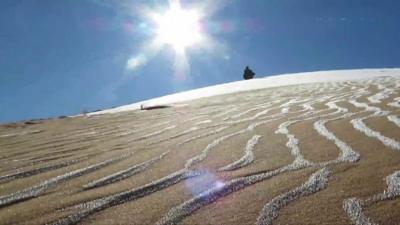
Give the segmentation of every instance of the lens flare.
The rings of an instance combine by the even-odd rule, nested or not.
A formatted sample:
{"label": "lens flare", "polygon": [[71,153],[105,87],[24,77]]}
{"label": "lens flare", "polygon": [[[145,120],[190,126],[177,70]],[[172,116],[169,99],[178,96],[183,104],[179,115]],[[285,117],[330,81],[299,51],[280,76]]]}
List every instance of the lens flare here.
{"label": "lens flare", "polygon": [[205,170],[201,170],[203,171],[200,171],[202,175],[196,180],[192,179],[189,179],[185,181],[185,185],[188,191],[190,191],[193,196],[199,195],[201,193],[210,189],[217,188],[221,188],[225,186],[225,183],[221,180],[219,179],[217,175],[210,171]]}
{"label": "lens flare", "polygon": [[[168,58],[172,61],[171,65],[173,69],[174,79],[174,83],[181,83],[189,81],[189,77],[191,69],[190,60],[190,55],[200,51],[199,50],[215,53],[216,42],[210,35],[207,28],[207,20],[211,12],[215,12],[215,8],[217,4],[213,1],[212,7],[209,2],[181,5],[180,0],[169,0],[165,8],[159,4],[154,8],[148,8],[144,7],[140,9],[139,13],[145,19],[136,27],[136,31],[146,31],[146,35],[153,35],[152,38],[145,42],[140,53],[128,60],[126,64],[126,69],[130,71],[136,70],[148,62],[166,47],[172,49],[173,56]],[[210,51],[211,47],[214,50]],[[189,53],[188,49],[192,50]]]}

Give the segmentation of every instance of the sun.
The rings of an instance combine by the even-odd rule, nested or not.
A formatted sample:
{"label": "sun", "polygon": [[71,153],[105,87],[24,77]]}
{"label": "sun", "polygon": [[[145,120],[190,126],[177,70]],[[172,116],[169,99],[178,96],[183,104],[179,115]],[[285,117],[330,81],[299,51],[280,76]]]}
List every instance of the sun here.
{"label": "sun", "polygon": [[178,1],[173,1],[175,2],[171,2],[169,9],[165,13],[160,15],[160,14],[155,17],[156,27],[156,40],[162,44],[166,44],[171,46],[177,53],[184,53],[187,48],[196,44],[202,41],[202,36],[200,20],[201,19],[199,13],[195,10],[191,10],[183,9]]}
{"label": "sun", "polygon": [[157,55],[164,49],[172,49],[168,55],[168,61],[173,69],[174,81],[186,81],[189,77],[191,71],[190,58],[191,54],[208,53],[210,49],[215,48],[216,42],[209,33],[210,15],[216,10],[209,10],[214,8],[210,6],[208,2],[190,3],[181,6],[180,0],[164,0],[168,3],[166,5],[162,4],[151,7],[141,7],[138,13],[143,17],[140,28],[151,37],[144,42],[141,52],[127,60],[126,67],[128,70],[132,71],[146,64],[149,60]]}

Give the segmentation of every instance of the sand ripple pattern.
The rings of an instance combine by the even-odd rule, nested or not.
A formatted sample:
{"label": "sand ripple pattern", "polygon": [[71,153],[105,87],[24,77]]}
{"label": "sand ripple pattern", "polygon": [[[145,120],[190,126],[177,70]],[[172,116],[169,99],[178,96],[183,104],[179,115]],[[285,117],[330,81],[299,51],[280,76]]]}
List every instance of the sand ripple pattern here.
{"label": "sand ripple pattern", "polygon": [[[271,199],[262,196],[261,206],[253,208],[254,218],[247,218],[252,224],[274,224],[282,213],[281,209],[303,203],[302,199],[311,194],[323,195],[336,187],[333,183],[338,182],[337,173],[351,173],[352,168],[369,162],[365,153],[359,142],[375,142],[382,151],[378,154],[399,154],[400,142],[387,132],[400,132],[399,103],[400,76],[384,77],[356,81],[316,83],[265,89],[191,101],[179,107],[142,111],[129,111],[121,113],[71,118],[64,120],[24,122],[0,126],[0,192],[0,211],[0,215],[7,225],[22,223],[28,218],[19,206],[33,207],[26,203],[34,199],[39,202],[51,193],[60,191],[65,197],[56,210],[43,212],[39,215],[52,215],[45,224],[62,225],[78,224],[82,222],[98,222],[95,215],[130,207],[126,202],[142,203],[160,194],[168,201],[175,202],[173,206],[155,205],[149,201],[147,208],[160,209],[161,214],[151,215],[153,224],[162,225],[179,224],[189,217],[195,219],[198,214],[207,212],[213,203],[234,200],[257,185],[266,185],[268,193],[274,180],[283,177],[314,172],[302,185],[289,187],[291,180],[282,181],[282,190]],[[361,190],[354,190],[353,194],[338,200],[345,219],[357,225],[377,224],[365,213],[365,209],[377,203],[400,198],[400,173],[398,166],[385,178],[387,187],[383,192],[365,198]],[[317,161],[305,153],[325,150],[326,145],[338,153],[334,157]],[[269,158],[277,152],[288,155],[286,161],[272,165]],[[207,179],[207,185],[193,192],[185,186],[187,182],[200,182]],[[311,140],[317,140],[315,146],[304,148],[305,136]],[[375,121],[389,123],[391,130],[373,125]],[[217,158],[227,154],[235,154],[232,161]],[[345,135],[356,134],[363,139],[354,141]],[[238,140],[243,141],[244,149],[236,149]],[[349,130],[344,131],[337,125],[345,123]],[[130,220],[141,223],[133,212]],[[182,186],[188,189],[190,196],[182,192]],[[115,217],[116,223],[126,223]],[[297,133],[300,126],[303,134]],[[21,215],[21,220],[13,215]],[[139,219],[150,215],[140,215]],[[350,169],[341,172],[343,167]],[[89,216],[93,221],[86,220]]]}
{"label": "sand ripple pattern", "polygon": [[354,224],[359,225],[373,225],[378,224],[373,222],[372,223],[372,219],[367,217],[363,212],[363,209],[376,203],[381,201],[392,200],[400,196],[400,171],[396,171],[396,172],[386,177],[387,189],[383,193],[377,194],[371,197],[364,200],[356,198],[350,198],[343,201],[343,207],[346,212],[348,216]]}
{"label": "sand ripple pattern", "polygon": [[266,204],[260,213],[260,215],[257,220],[256,225],[268,225],[272,224],[273,220],[278,217],[278,213],[281,208],[303,196],[306,196],[315,193],[327,187],[328,181],[329,172],[325,167],[312,175],[303,185],[292,190],[284,194],[280,195],[276,197]]}
{"label": "sand ripple pattern", "polygon": [[3,196],[0,197],[0,208],[17,202],[24,201],[28,199],[42,195],[46,191],[51,188],[61,183],[94,171],[125,159],[130,155],[125,155],[114,158],[92,165],[66,173],[44,181],[39,184],[29,188],[13,193],[9,195]]}
{"label": "sand ripple pattern", "polygon": [[245,148],[245,155],[238,160],[230,164],[219,169],[219,171],[224,171],[235,170],[240,168],[246,166],[254,161],[254,155],[253,150],[258,142],[258,141],[261,136],[259,135],[254,135],[247,143],[246,147]]}

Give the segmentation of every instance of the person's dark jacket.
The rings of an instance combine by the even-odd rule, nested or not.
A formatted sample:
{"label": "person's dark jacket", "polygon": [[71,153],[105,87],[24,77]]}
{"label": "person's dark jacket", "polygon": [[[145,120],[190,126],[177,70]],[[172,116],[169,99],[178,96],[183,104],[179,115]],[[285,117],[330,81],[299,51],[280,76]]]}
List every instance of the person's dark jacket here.
{"label": "person's dark jacket", "polygon": [[252,79],[254,76],[255,74],[247,65],[244,71],[243,78],[247,80],[250,79]]}

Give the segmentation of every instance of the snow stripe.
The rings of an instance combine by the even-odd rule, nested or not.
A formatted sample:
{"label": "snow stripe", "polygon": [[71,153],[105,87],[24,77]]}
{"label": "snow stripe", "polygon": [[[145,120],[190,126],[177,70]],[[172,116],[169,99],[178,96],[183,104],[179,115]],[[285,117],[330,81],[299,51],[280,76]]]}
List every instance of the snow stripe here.
{"label": "snow stripe", "polygon": [[207,146],[199,155],[195,156],[187,161],[185,165],[185,168],[189,168],[203,161],[208,155],[210,151],[211,151],[218,145],[222,142],[229,138],[233,137],[240,134],[244,133],[247,130],[239,130],[239,131],[232,133],[228,134],[216,139],[209,144]]}
{"label": "snow stripe", "polygon": [[189,129],[175,135],[170,136],[159,140],[156,140],[152,142],[145,144],[148,145],[158,144],[162,142],[163,142],[180,137],[191,133],[200,129],[197,127],[192,127],[190,128]]}
{"label": "snow stripe", "polygon": [[131,129],[124,131],[126,132],[118,133],[116,135],[117,137],[124,136],[136,133],[141,132],[145,130],[154,128],[165,125],[171,123],[171,121],[167,121],[165,122],[157,123],[157,124],[149,126],[142,127],[137,129]]}
{"label": "snow stripe", "polygon": [[215,130],[208,132],[202,134],[189,138],[178,144],[178,146],[180,146],[184,144],[188,143],[192,141],[197,140],[201,138],[209,136],[221,132],[226,129],[230,127],[226,126],[223,126],[225,127],[221,127]]}
{"label": "snow stripe", "polygon": [[387,117],[389,121],[393,122],[394,123],[399,127],[400,127],[400,117],[395,115],[388,115]]}
{"label": "snow stripe", "polygon": [[203,124],[210,123],[213,121],[211,120],[205,120],[195,123],[195,125],[199,125]]}
{"label": "snow stripe", "polygon": [[176,128],[176,125],[171,125],[173,126],[169,126],[154,132],[149,134],[144,135],[140,137],[133,139],[133,141],[137,141],[147,139],[152,137],[163,133],[169,130]]}
{"label": "snow stripe", "polygon": [[244,115],[249,113],[260,109],[260,107],[254,107],[256,108],[251,108],[240,113],[230,116],[224,118],[223,120],[225,121],[231,119],[236,119]]}
{"label": "snow stripe", "polygon": [[396,150],[400,150],[400,143],[395,140],[390,138],[383,135],[379,132],[373,130],[366,125],[363,121],[364,120],[373,117],[386,116],[390,113],[386,111],[382,111],[379,107],[369,106],[369,105],[365,103],[361,103],[354,100],[349,100],[349,102],[357,107],[361,107],[365,108],[366,111],[371,111],[375,112],[371,115],[360,118],[356,118],[350,121],[354,128],[358,130],[368,136],[371,137],[375,138],[382,142],[384,145]]}
{"label": "snow stripe", "polygon": [[[330,119],[332,120],[322,120],[316,121],[313,125],[314,129],[322,136],[323,136],[329,140],[334,142],[334,143],[341,151],[341,153],[337,160],[337,161],[344,162],[354,162],[358,161],[360,157],[359,153],[355,152],[351,147],[341,140],[339,139],[331,132],[325,127],[325,125],[328,121],[332,121],[335,119]],[[349,116],[343,116],[335,118],[336,119],[342,119]]]}
{"label": "snow stripe", "polygon": [[351,123],[355,129],[356,129],[368,136],[371,137],[375,138],[382,142],[385,146],[389,147],[395,150],[400,150],[400,143],[395,140],[390,138],[383,135],[379,132],[371,129],[364,123],[362,118],[357,118],[352,120],[351,119]]}
{"label": "snow stripe", "polygon": [[75,159],[71,160],[46,166],[41,167],[32,169],[30,170],[22,171],[5,175],[1,176],[0,177],[0,182],[6,182],[21,178],[33,176],[38,174],[58,169],[64,167],[75,164],[81,161],[81,159]]}
{"label": "snow stripe", "polygon": [[296,162],[305,166],[310,166],[314,164],[309,161],[304,159],[303,155],[302,155],[298,145],[298,139],[293,135],[289,133],[288,128],[291,125],[295,123],[301,121],[299,120],[296,120],[292,121],[286,121],[279,125],[278,129],[274,132],[278,134],[283,134],[287,136],[288,141],[286,145],[290,150],[291,154],[295,157]]}
{"label": "snow stripe", "polygon": [[256,145],[257,144],[259,139],[262,136],[258,135],[254,135],[247,143],[245,149],[245,155],[238,160],[226,166],[219,169],[219,171],[226,171],[235,170],[240,168],[246,166],[254,161],[254,157],[253,150]]}
{"label": "snow stripe", "polygon": [[68,173],[61,175],[55,177],[44,181],[39,184],[25,189],[5,196],[0,196],[0,207],[2,207],[26,200],[35,197],[37,197],[45,193],[49,189],[61,183],[69,180],[89,173],[114,163],[124,160],[131,155],[131,153],[125,155],[110,159],[90,166],[72,171]]}
{"label": "snow stripe", "polygon": [[181,170],[167,176],[140,187],[108,196],[90,201],[82,204],[77,205],[76,207],[80,208],[80,211],[49,224],[52,225],[69,225],[76,224],[85,218],[94,213],[116,205],[117,205],[143,197],[163,189],[171,186],[185,179],[196,176],[201,174],[191,171],[185,170]]}
{"label": "snow stripe", "polygon": [[343,205],[344,210],[348,215],[349,218],[354,224],[359,225],[376,225],[376,224],[371,222],[369,218],[366,217],[362,210],[362,206],[361,205],[360,200],[359,200],[355,198],[352,198],[344,200]]}
{"label": "snow stripe", "polygon": [[97,180],[91,182],[82,186],[84,190],[91,189],[103,186],[120,181],[121,180],[126,179],[145,170],[151,166],[155,163],[161,160],[168,152],[165,152],[159,156],[134,166],[130,167],[126,169],[107,176]]}
{"label": "snow stripe", "polygon": [[237,178],[224,183],[219,184],[203,192],[191,199],[173,208],[156,223],[156,225],[172,225],[177,224],[192,213],[197,210],[218,200],[218,199],[233,193],[246,187],[262,181],[285,172],[297,170],[303,168],[300,164],[293,163],[289,165],[269,172]]}
{"label": "snow stripe", "polygon": [[385,88],[383,90],[371,96],[370,96],[367,98],[369,102],[377,104],[375,103],[381,103],[381,100],[388,98],[390,95],[394,93],[394,91],[393,89]]}
{"label": "snow stripe", "polygon": [[331,141],[333,141],[336,146],[340,149],[341,153],[337,159],[336,160],[325,163],[326,164],[342,162],[354,162],[358,161],[360,157],[359,153],[355,152],[352,148],[343,141],[338,138],[331,132],[326,128],[325,123],[341,119],[347,118],[354,115],[356,113],[348,113],[348,109],[342,107],[336,106],[336,102],[342,100],[337,100],[335,101],[331,101],[325,104],[330,108],[335,109],[337,109],[338,114],[339,113],[347,113],[338,117],[329,119],[325,119],[317,121],[313,124],[314,129],[318,132],[318,134],[326,138]]}
{"label": "snow stripe", "polygon": [[386,177],[387,189],[383,193],[377,194],[365,200],[361,200],[356,198],[345,199],[343,203],[343,207],[349,218],[354,224],[359,225],[374,225],[377,223],[373,223],[371,219],[366,216],[363,212],[363,208],[365,208],[382,201],[391,200],[400,197],[400,171],[397,171],[392,174]]}
{"label": "snow stripe", "polygon": [[256,223],[258,225],[271,225],[273,221],[278,217],[278,211],[285,206],[301,197],[309,195],[319,191],[326,188],[328,181],[328,177],[330,173],[325,167],[312,175],[303,185],[292,190],[284,194],[278,196],[273,199],[263,207],[262,211],[261,211]]}
{"label": "snow stripe", "polygon": [[400,108],[400,97],[397,97],[393,100],[396,100],[387,104],[387,105],[392,106],[398,108]]}

